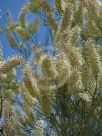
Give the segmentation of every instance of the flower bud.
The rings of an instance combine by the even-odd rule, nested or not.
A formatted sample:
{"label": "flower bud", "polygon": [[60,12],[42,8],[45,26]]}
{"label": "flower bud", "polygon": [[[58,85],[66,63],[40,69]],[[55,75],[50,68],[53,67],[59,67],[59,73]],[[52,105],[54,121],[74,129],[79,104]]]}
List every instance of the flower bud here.
{"label": "flower bud", "polygon": [[27,89],[31,96],[35,98],[38,94],[39,92],[36,82],[34,79],[34,77],[33,77],[29,66],[27,65],[26,64],[24,71],[24,82]]}
{"label": "flower bud", "polygon": [[15,48],[19,48],[19,45],[16,41],[13,36],[13,33],[9,31],[7,33],[7,38],[9,43],[11,47]]}
{"label": "flower bud", "polygon": [[84,58],[86,63],[90,66],[92,71],[95,76],[96,79],[97,74],[101,69],[101,63],[99,55],[97,50],[96,47],[95,43],[91,40],[93,39],[88,39],[84,46],[83,47],[83,56]]}
{"label": "flower bud", "polygon": [[22,39],[22,40],[26,41],[30,39],[31,37],[31,35],[23,28],[19,26],[15,28],[15,31],[19,34]]}
{"label": "flower bud", "polygon": [[70,78],[68,81],[68,91],[72,92],[76,92],[75,93],[79,91],[83,91],[83,85],[81,79],[81,74],[79,70],[78,72],[77,68],[75,71],[74,69],[71,73]]}
{"label": "flower bud", "polygon": [[52,58],[48,56],[45,56],[42,61],[41,64],[42,71],[46,78],[54,80],[56,78],[57,74],[56,67],[54,63]]}
{"label": "flower bud", "polygon": [[44,114],[49,115],[51,112],[52,100],[51,96],[51,92],[50,91],[52,90],[47,90],[49,91],[45,90],[40,90],[40,96],[39,96],[41,108]]}

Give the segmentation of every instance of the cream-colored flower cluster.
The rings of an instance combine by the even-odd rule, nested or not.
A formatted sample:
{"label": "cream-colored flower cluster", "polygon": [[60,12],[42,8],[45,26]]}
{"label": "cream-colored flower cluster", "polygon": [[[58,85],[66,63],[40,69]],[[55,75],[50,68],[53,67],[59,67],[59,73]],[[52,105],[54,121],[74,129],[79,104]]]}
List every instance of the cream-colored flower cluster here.
{"label": "cream-colored flower cluster", "polygon": [[31,69],[29,65],[27,63],[24,67],[24,81],[25,85],[28,90],[28,91],[32,97],[36,97],[38,95],[39,91],[37,86],[36,83],[35,79],[33,77]]}
{"label": "cream-colored flower cluster", "polygon": [[[48,113],[50,108],[46,104],[45,108],[44,106],[47,100],[49,106],[51,106],[50,104],[52,103],[51,100],[49,93],[55,92],[54,91],[58,88],[56,87],[60,88],[64,85],[67,84],[67,89],[65,90],[76,94],[80,94],[79,96],[84,100],[89,101],[87,100],[90,99],[91,102],[91,96],[90,98],[89,99],[87,94],[88,91],[92,96],[97,84],[97,89],[102,86],[101,85],[102,79],[100,74],[102,73],[102,68],[101,61],[100,57],[99,52],[94,41],[92,39],[88,39],[83,46],[79,47],[81,46],[76,47],[72,45],[66,45],[66,49],[64,49],[61,53],[61,50],[59,50],[58,55],[54,57],[50,57],[46,54],[40,53],[42,54],[39,58],[38,64],[41,66],[42,74],[38,74],[39,76],[36,83],[38,85],[39,93],[40,105],[41,103],[42,110],[44,113]],[[65,47],[62,43],[62,47],[65,48]],[[83,96],[86,91],[85,97]],[[53,79],[54,83],[51,83]],[[81,94],[79,93],[82,93],[82,96]]]}
{"label": "cream-colored flower cluster", "polygon": [[16,67],[18,65],[19,65],[24,62],[24,58],[21,56],[12,56],[11,58],[4,62],[4,64],[0,67],[0,71],[4,74],[8,72],[12,69]]}
{"label": "cream-colored flower cluster", "polygon": [[[75,46],[69,43],[70,45],[64,43],[62,46],[63,50],[61,52],[60,48],[58,51],[58,55],[52,57],[42,52],[38,47],[38,50],[36,46],[35,51],[35,60],[37,64],[41,67],[41,73],[37,73],[35,74],[29,71],[33,71],[31,70],[26,70],[24,76],[25,74],[24,82],[25,80],[25,85],[30,93],[31,96],[40,98],[39,99],[40,105],[42,110],[45,114],[49,114],[51,109],[51,106],[53,102],[55,96],[54,94],[56,90],[56,89],[60,88],[66,84],[67,84],[67,86],[66,91],[70,92],[74,94],[79,94],[80,98],[87,101],[88,97],[87,92],[89,92],[92,96],[97,84],[97,87],[101,87],[101,85],[102,79],[100,75],[102,72],[102,67],[99,52],[94,41],[92,39],[88,39],[83,46]],[[84,93],[86,93],[84,99]],[[81,96],[80,92],[81,93],[83,94]],[[59,41],[61,40],[63,39],[59,39]],[[35,93],[38,92],[40,93]]]}

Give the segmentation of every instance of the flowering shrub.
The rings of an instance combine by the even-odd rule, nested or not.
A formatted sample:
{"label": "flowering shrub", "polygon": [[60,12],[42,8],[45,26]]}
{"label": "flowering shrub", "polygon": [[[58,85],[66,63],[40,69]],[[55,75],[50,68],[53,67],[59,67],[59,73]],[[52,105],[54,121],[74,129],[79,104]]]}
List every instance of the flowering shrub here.
{"label": "flowering shrub", "polygon": [[[17,65],[21,65],[22,73],[22,81],[19,82],[17,90],[19,93],[23,95],[20,102],[22,106],[19,107],[18,110],[11,105],[13,119],[12,125],[14,122],[17,135],[27,135],[46,136],[50,135],[55,136],[83,136],[81,135],[90,136],[94,136],[101,135],[102,130],[101,128],[102,118],[101,120],[102,108],[102,64],[101,42],[102,26],[102,15],[100,11],[101,7],[100,3],[96,0],[93,1],[89,0],[73,1],[75,0],[57,0],[53,1],[29,0],[29,2],[24,5],[19,15],[19,22],[13,22],[12,15],[9,13],[7,14],[8,18],[8,25],[6,29],[8,41],[11,46],[22,53],[22,57],[20,56],[14,56],[10,59],[3,63],[1,63],[0,72],[4,77],[10,71]],[[49,53],[44,52],[38,43],[34,42],[34,34],[38,32],[41,24],[43,24],[48,28],[50,35],[50,41],[52,41],[53,49],[56,53],[52,57]],[[26,18],[27,12],[31,12],[37,16],[33,22],[27,22]],[[33,54],[32,60],[29,60],[29,52]],[[38,65],[38,72],[33,68]],[[9,97],[8,101],[10,100],[13,94]],[[9,130],[4,132],[10,134]],[[16,90],[12,89],[11,92]]]}

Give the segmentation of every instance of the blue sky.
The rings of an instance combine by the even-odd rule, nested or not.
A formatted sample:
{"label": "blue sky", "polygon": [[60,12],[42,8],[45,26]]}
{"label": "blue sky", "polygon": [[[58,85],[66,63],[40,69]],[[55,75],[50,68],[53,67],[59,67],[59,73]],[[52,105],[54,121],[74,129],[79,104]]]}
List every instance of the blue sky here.
{"label": "blue sky", "polygon": [[[20,11],[25,2],[27,2],[27,0],[0,0],[0,8],[1,10],[0,15],[2,15],[1,19],[0,17],[0,26],[4,26],[5,27],[7,23],[7,20],[6,13],[9,9],[12,13],[13,19],[15,21],[19,20],[18,19],[19,11]],[[0,33],[0,41],[2,42],[3,46],[4,54],[4,58],[7,58],[8,56],[12,56],[11,55],[16,53],[16,51],[11,48],[8,43],[6,38],[6,34],[2,33],[4,34]],[[41,27],[40,25],[38,36],[38,40],[42,42],[41,43],[45,44],[44,43],[44,42],[46,34],[46,29],[45,27]],[[28,15],[27,21],[28,19],[29,21],[33,19],[35,17],[32,17],[31,13],[29,17]],[[48,47],[51,49],[51,46]]]}
{"label": "blue sky", "polygon": [[[6,26],[7,20],[6,13],[9,9],[12,13],[14,21],[17,21],[18,20],[18,16],[19,12],[22,7],[25,1],[26,3],[26,0],[0,0],[0,7],[1,11],[0,15],[2,15],[2,17],[0,19],[0,26]],[[16,51],[11,48],[8,44],[6,37],[6,34],[0,33],[0,41],[2,42],[3,46],[4,54],[4,58],[7,58],[8,56],[12,56],[11,55],[16,53]]]}

